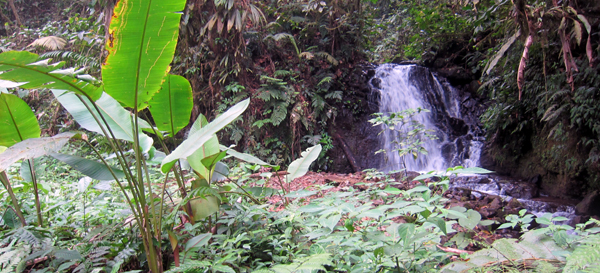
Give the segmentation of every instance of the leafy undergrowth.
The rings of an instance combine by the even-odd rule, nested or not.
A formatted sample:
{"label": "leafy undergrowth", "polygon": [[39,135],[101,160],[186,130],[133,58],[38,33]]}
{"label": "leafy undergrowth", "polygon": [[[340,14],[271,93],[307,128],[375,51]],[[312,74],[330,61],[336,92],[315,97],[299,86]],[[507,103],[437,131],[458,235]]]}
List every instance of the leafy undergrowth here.
{"label": "leafy undergrowth", "polygon": [[[421,179],[399,182],[387,175],[373,171],[353,174],[310,173],[289,183],[270,172],[251,174],[249,164],[232,169],[228,179],[219,182],[219,187],[233,193],[247,191],[253,198],[224,195],[219,211],[206,219],[193,224],[178,217],[166,219],[166,227],[171,220],[179,223],[170,234],[180,243],[176,251],[169,244],[169,236],[163,236],[164,267],[171,272],[461,272],[500,272],[515,271],[548,272],[581,269],[597,270],[599,265],[592,254],[597,253],[600,228],[593,227],[594,220],[575,228],[554,225],[550,215],[535,219],[546,227],[524,232],[522,238],[501,238],[507,234],[493,231],[497,221],[484,219],[478,211],[458,206],[443,195],[448,185],[447,175],[435,180]],[[69,171],[68,167],[51,159],[40,161],[39,174],[47,179],[40,184],[47,200],[43,209],[53,224],[49,227],[21,227],[9,208],[3,211],[0,252],[1,272],[138,272],[145,272],[144,256],[137,226],[130,218],[122,196],[110,183],[92,181]],[[28,222],[35,222],[34,201],[26,201],[23,206]],[[15,190],[22,197],[28,194],[28,182],[22,180]],[[22,177],[15,167],[10,174],[14,180]],[[167,187],[168,191],[175,191],[176,185]],[[171,214],[180,216],[184,213],[179,210]],[[513,225],[517,234],[521,224]]]}

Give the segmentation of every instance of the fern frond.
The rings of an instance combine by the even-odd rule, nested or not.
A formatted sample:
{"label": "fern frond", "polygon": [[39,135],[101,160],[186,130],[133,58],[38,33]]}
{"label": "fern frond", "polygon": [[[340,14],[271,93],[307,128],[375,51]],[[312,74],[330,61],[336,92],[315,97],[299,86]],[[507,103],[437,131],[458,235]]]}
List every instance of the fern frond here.
{"label": "fern frond", "polygon": [[197,269],[203,269],[208,268],[211,266],[210,262],[206,261],[188,260],[190,261],[187,261],[183,264],[178,267],[173,268],[165,272],[166,273],[182,273],[197,272]]}
{"label": "fern frond", "polygon": [[564,271],[565,273],[574,272],[600,272],[600,234],[595,234],[590,236],[584,240],[580,246],[576,247],[572,254],[567,257],[566,265]]}
{"label": "fern frond", "polygon": [[55,51],[48,52],[40,55],[40,57],[45,59],[47,58],[51,58],[56,61],[62,60],[63,61],[68,61],[72,62],[73,66],[82,66],[96,69],[100,69],[100,63],[98,62],[96,57],[92,56],[86,56],[75,52],[62,50],[57,50]]}
{"label": "fern frond", "polygon": [[0,255],[0,269],[2,269],[0,273],[9,273],[15,272],[15,268],[25,263],[25,258],[30,251],[29,247],[23,245],[16,247],[9,247],[12,249],[9,251],[5,251],[4,254]]}
{"label": "fern frond", "polygon": [[277,77],[283,77],[288,76],[292,73],[288,70],[278,70],[274,72],[274,76]]}
{"label": "fern frond", "polygon": [[558,105],[554,104],[547,109],[542,118],[542,121],[548,122],[552,122],[553,121],[558,117],[559,117],[561,113],[563,113],[566,108],[570,106],[569,104],[565,104],[559,108],[557,110],[556,107]]}
{"label": "fern frond", "polygon": [[319,86],[320,86],[325,83],[330,83],[332,81],[332,77],[328,76],[326,77],[325,77],[316,85]]}
{"label": "fern frond", "polygon": [[273,35],[269,35],[264,39],[270,38],[278,42],[285,39],[291,41],[289,42],[293,45],[297,55],[300,55],[300,51],[296,43],[294,36],[288,33],[280,33]]}
{"label": "fern frond", "polygon": [[19,239],[19,241],[29,245],[36,246],[41,244],[40,240],[31,232],[28,230],[24,228],[20,228],[15,235],[17,235]]}
{"label": "fern frond", "polygon": [[104,246],[96,248],[90,252],[87,256],[89,259],[93,259],[101,257],[109,253],[110,247]]}
{"label": "fern frond", "polygon": [[318,52],[313,55],[315,55],[324,58],[331,64],[335,66],[339,65],[339,61],[333,57],[333,56],[326,52]]}

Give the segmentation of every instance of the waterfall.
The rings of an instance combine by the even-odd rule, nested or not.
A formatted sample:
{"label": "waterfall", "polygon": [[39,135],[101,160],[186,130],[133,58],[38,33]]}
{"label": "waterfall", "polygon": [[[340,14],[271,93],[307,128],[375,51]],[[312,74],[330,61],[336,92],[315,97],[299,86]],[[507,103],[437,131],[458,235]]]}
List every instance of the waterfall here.
{"label": "waterfall", "polygon": [[387,129],[379,136],[380,146],[385,152],[385,159],[379,167],[380,170],[387,171],[404,169],[423,172],[434,170],[444,170],[449,167],[459,165],[467,167],[477,166],[483,143],[483,137],[473,133],[473,128],[477,125],[467,124],[462,117],[458,93],[456,89],[439,79],[426,68],[415,65],[384,64],[377,68],[373,77],[370,82],[372,88],[378,96],[379,113],[387,114],[408,109],[424,108],[431,112],[417,114],[412,119],[424,125],[437,139],[422,138],[423,145],[428,154],[421,154],[415,159],[410,155],[404,156],[404,162],[394,150],[395,145],[393,141],[398,139],[397,134]]}

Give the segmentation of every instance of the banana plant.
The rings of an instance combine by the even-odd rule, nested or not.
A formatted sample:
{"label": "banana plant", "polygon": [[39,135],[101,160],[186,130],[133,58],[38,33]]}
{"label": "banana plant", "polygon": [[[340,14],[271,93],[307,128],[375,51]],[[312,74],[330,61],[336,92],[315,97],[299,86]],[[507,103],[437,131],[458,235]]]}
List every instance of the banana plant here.
{"label": "banana plant", "polygon": [[[186,125],[190,118],[192,92],[189,82],[181,76],[168,75],[177,40],[180,16],[185,4],[185,0],[162,1],[140,0],[122,0],[116,5],[109,30],[110,37],[106,45],[109,54],[102,68],[102,82],[83,74],[81,70],[62,69],[63,63],[52,63],[48,60],[40,60],[36,54],[25,52],[7,52],[0,55],[0,79],[23,83],[20,87],[28,89],[43,87],[51,89],[59,101],[83,128],[104,135],[116,156],[117,167],[111,166],[94,147],[89,144],[103,164],[74,156],[56,153],[59,149],[50,149],[45,153],[65,162],[92,178],[106,180],[112,178],[124,193],[140,231],[150,272],[163,272],[161,252],[162,234],[162,219],[164,215],[164,182],[162,193],[155,194],[146,163],[146,156],[153,148],[152,140],[144,131],[157,134],[160,143],[168,154],[160,167],[166,173],[173,171],[184,201],[186,192],[181,169],[178,165],[179,160],[186,159],[204,146],[209,141],[215,139],[215,134],[242,114],[250,103],[248,99],[237,104],[214,120],[190,134],[189,138],[170,154],[163,143],[163,132],[172,137]],[[220,158],[203,159],[214,154],[203,153],[193,162],[211,162],[203,173],[212,172]],[[149,109],[157,128],[140,119],[140,110]],[[129,149],[120,140],[126,140],[134,154],[130,157],[125,151]],[[23,138],[3,136],[2,139],[16,139],[12,142],[23,141]],[[32,143],[19,142],[24,147]],[[39,130],[33,133],[35,137],[39,137]],[[0,145],[14,144],[7,141]],[[6,162],[20,159],[21,158],[12,158]],[[88,144],[87,138],[80,138]],[[157,203],[155,196],[161,197]],[[194,214],[190,208],[188,215]]]}
{"label": "banana plant", "polygon": [[[30,107],[22,100],[18,97],[14,95],[4,93],[0,93],[0,146],[4,147],[1,154],[0,162],[4,162],[3,159],[7,157],[8,153],[6,152],[7,148],[27,139],[40,137],[41,131],[35,116]],[[0,167],[0,180],[6,189],[11,199],[15,211],[23,226],[27,224],[22,213],[17,199],[13,191],[5,171],[7,167]],[[38,225],[42,225],[43,221],[37,188],[37,181],[33,180],[34,189],[34,193],[36,200],[36,208],[38,220]]]}

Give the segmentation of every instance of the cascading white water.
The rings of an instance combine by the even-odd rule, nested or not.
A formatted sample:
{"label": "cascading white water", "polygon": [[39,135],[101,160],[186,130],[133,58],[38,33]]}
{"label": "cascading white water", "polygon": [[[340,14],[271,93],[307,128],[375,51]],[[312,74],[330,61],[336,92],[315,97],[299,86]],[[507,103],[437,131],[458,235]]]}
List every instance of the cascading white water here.
{"label": "cascading white water", "polygon": [[414,65],[383,64],[377,68],[373,79],[377,79],[377,83],[371,82],[373,89],[379,91],[379,112],[387,114],[408,109],[424,108],[432,112],[416,114],[414,120],[424,125],[426,129],[432,130],[432,134],[437,136],[437,140],[423,138],[423,146],[428,154],[419,154],[415,160],[411,155],[401,158],[394,150],[396,146],[393,141],[398,139],[397,133],[387,130],[380,135],[380,147],[386,151],[385,160],[379,168],[384,171],[388,171],[404,169],[421,172],[435,170],[445,170],[448,166],[461,165],[468,167],[478,166],[479,160],[479,155],[483,146],[482,139],[474,137],[468,129],[459,129],[457,133],[453,128],[452,122],[462,124],[462,128],[467,128],[461,117],[460,104],[457,98],[457,91],[450,87],[443,84],[425,68]]}

